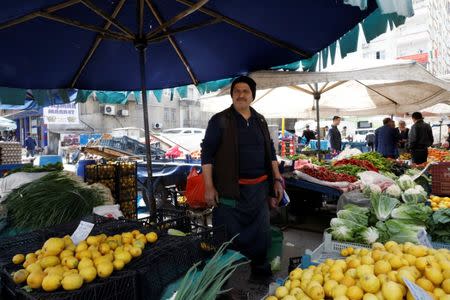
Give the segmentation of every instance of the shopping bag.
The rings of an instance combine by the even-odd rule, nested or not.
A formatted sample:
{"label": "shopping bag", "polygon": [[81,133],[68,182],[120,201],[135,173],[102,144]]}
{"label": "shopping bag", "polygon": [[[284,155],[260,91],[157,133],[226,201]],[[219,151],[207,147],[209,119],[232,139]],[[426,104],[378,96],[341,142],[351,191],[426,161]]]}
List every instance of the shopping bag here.
{"label": "shopping bag", "polygon": [[185,191],[186,202],[190,207],[195,208],[207,208],[208,206],[205,200],[205,187],[204,183],[203,174],[199,174],[194,166],[190,172],[187,178],[186,193]]}

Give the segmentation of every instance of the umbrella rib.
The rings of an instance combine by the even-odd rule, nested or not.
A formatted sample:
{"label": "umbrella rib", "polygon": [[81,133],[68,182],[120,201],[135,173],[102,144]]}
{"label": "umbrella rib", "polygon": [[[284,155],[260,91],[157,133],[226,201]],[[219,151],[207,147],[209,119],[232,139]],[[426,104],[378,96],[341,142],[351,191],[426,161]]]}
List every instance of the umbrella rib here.
{"label": "umbrella rib", "polygon": [[302,88],[298,86],[289,86],[289,88],[301,91],[308,94],[313,95],[313,92],[309,91],[309,90]]}
{"label": "umbrella rib", "polygon": [[345,80],[343,81],[339,81],[328,87],[324,89],[322,90],[324,91],[321,91],[322,94],[330,90],[335,88],[340,85],[348,81]]}
{"label": "umbrella rib", "polygon": [[321,88],[319,91],[319,94],[321,94],[325,88],[326,88],[329,83],[330,82],[326,82]]}
{"label": "umbrella rib", "polygon": [[[96,39],[93,44],[80,66],[71,83],[71,87],[74,87],[84,69],[87,65],[92,57],[94,53],[100,44],[103,38],[103,36],[101,35],[97,35]],[[126,0],[121,0],[117,5],[113,12],[112,17],[116,18],[125,3]],[[104,30],[108,30],[112,24],[110,21],[106,21],[105,25],[103,27]]]}
{"label": "umbrella rib", "polygon": [[[248,32],[249,33],[267,41],[279,47],[285,48],[298,55],[302,57],[307,58],[311,57],[311,54],[308,53],[284,42],[277,39],[265,33],[259,31],[251,27],[241,23],[231,18],[225,16],[213,10],[201,7],[199,11],[216,18],[221,18],[225,22],[237,28]],[[188,6],[193,6],[195,3],[185,0],[175,0],[178,2]]]}
{"label": "umbrella rib", "polygon": [[89,0],[80,0],[84,5],[101,17],[110,22],[116,27],[129,37],[134,39],[134,33],[126,27],[113,17],[112,17],[102,10]]}
{"label": "umbrella rib", "polygon": [[[39,16],[37,11],[25,15],[17,18],[6,22],[1,24],[0,25],[0,30],[7,28],[26,22],[35,18]],[[45,12],[51,13],[73,5],[78,3],[81,1],[79,0],[69,0],[69,1],[57,4],[58,5],[51,6],[42,10]]]}
{"label": "umbrella rib", "polygon": [[165,33],[156,36],[149,39],[148,40],[149,43],[162,42],[160,41],[164,40],[170,36],[173,35],[180,33],[197,29],[211,25],[218,23],[222,21],[223,20],[219,18],[215,18],[206,21],[197,23],[192,25],[184,26],[178,28],[173,30],[167,30],[163,32]]}
{"label": "umbrella rib", "polygon": [[[180,59],[184,65],[193,83],[193,84],[197,85],[199,81],[198,80],[194,74],[191,67],[188,62],[186,58],[173,37],[169,34],[167,37],[170,43],[174,49]],[[146,3],[149,8],[159,24],[161,27],[164,23],[163,20],[161,16],[156,8],[151,1],[152,0],[145,0]],[[162,29],[164,31],[163,32],[167,33],[167,27]]]}
{"label": "umbrella rib", "polygon": [[209,0],[202,0],[194,4],[190,5],[190,7],[162,24],[159,27],[152,30],[146,35],[146,38],[149,39],[155,35],[173,25],[177,22],[193,13],[198,10],[202,8]]}
{"label": "umbrella rib", "polygon": [[386,96],[372,88],[358,80],[354,80],[358,83],[362,85],[368,89],[385,98],[396,105],[398,105],[398,103],[389,97]]}
{"label": "umbrella rib", "polygon": [[132,39],[125,35],[118,33],[112,32],[96,26],[82,23],[76,20],[71,19],[59,16],[45,12],[37,12],[37,15],[41,17],[45,18],[62,23],[73,26],[83,29],[96,32],[102,35],[106,38],[109,38],[118,40],[131,41]]}

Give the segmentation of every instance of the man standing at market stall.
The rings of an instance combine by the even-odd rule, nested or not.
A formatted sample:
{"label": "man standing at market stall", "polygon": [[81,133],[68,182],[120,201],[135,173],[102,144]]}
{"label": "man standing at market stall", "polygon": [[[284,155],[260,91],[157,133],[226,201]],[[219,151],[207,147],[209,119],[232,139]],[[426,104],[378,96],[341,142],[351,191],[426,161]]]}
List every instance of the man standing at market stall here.
{"label": "man standing at market stall", "polygon": [[333,117],[333,122],[330,129],[329,128],[328,137],[330,144],[331,149],[333,153],[338,153],[341,151],[342,145],[342,141],[341,134],[338,128],[338,127],[340,123],[341,119],[338,115]]}
{"label": "man standing at market stall", "polygon": [[306,129],[303,131],[302,138],[304,137],[306,141],[305,145],[308,145],[310,141],[310,140],[315,139],[315,135],[314,131],[311,130],[309,125],[306,125]]}
{"label": "man standing at market stall", "polygon": [[231,107],[215,115],[210,119],[202,145],[202,165],[205,187],[205,199],[209,205],[214,206],[213,215],[213,226],[225,225],[228,237],[232,237],[239,234],[233,243],[234,248],[246,256],[251,260],[252,274],[258,276],[271,276],[271,269],[266,257],[271,241],[270,230],[269,205],[275,207],[281,199],[283,194],[283,180],[280,174],[274,148],[265,119],[250,106],[255,97],[256,91],[256,82],[249,77],[241,76],[233,81],[230,91],[233,103]]}
{"label": "man standing at market stall", "polygon": [[407,144],[408,140],[409,130],[406,126],[406,125],[405,121],[401,120],[400,122],[399,120],[399,125],[398,129],[399,133],[399,154],[402,154],[406,152],[407,150]]}
{"label": "man standing at market stall", "polygon": [[432,146],[434,141],[432,130],[430,125],[424,122],[422,114],[419,112],[414,112],[412,115],[412,119],[414,123],[409,133],[408,143],[412,158],[412,162],[416,164],[421,164],[426,162],[428,157],[428,147]]}
{"label": "man standing at market stall", "polygon": [[387,158],[394,158],[398,157],[398,150],[397,146],[399,141],[399,132],[395,128],[394,121],[390,118],[385,118],[383,121],[383,126],[379,128],[375,131],[375,150]]}

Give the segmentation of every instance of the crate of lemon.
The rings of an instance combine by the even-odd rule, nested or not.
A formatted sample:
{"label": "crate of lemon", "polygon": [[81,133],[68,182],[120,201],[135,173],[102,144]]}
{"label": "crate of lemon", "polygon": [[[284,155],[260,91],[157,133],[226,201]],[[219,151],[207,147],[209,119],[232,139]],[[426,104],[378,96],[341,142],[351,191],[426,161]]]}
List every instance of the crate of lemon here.
{"label": "crate of lemon", "polygon": [[371,249],[360,249],[346,248],[342,250],[343,259],[328,259],[324,262],[316,266],[312,265],[303,269],[297,268],[292,271],[283,286],[277,287],[273,295],[266,297],[265,300],[318,300],[323,299],[346,300],[414,300],[413,294],[407,289],[404,279],[408,280],[422,288],[432,299],[441,300],[450,300],[450,249],[431,249],[421,245],[415,245],[410,243],[400,244],[390,241],[385,244],[377,243],[373,244]]}
{"label": "crate of lemon", "polygon": [[[90,236],[76,246],[68,235],[62,238],[52,237],[43,244],[42,248],[27,254],[17,254],[12,258],[12,262],[16,267],[21,266],[22,268],[10,274],[13,282],[17,285],[26,285],[20,291],[32,292],[38,291],[46,293],[59,291],[78,291],[91,282],[95,288],[94,281],[107,283],[127,276],[130,282],[134,280],[135,273],[122,271],[128,263],[142,255],[142,252],[147,245],[154,243],[158,240],[158,235],[154,232],[150,232],[144,235],[138,229],[131,232],[125,232],[111,236],[103,235]],[[136,284],[132,283],[127,287],[134,289]]]}
{"label": "crate of lemon", "polygon": [[436,210],[450,208],[450,197],[443,197],[435,196],[431,195],[427,202],[433,210],[434,211],[438,211]]}

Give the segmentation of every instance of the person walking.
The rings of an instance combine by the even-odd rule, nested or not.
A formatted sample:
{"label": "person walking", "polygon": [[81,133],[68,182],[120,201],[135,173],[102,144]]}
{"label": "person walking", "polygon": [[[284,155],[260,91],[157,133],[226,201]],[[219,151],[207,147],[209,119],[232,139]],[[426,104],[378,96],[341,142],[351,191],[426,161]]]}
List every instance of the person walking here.
{"label": "person walking", "polygon": [[341,151],[342,145],[342,139],[338,127],[340,123],[341,119],[338,115],[333,117],[333,122],[330,129],[329,128],[328,137],[330,144],[331,149],[333,153],[338,153]]}
{"label": "person walking", "polygon": [[249,77],[241,76],[232,82],[230,91],[233,104],[227,109],[214,115],[209,121],[203,142],[201,156],[205,188],[205,199],[209,205],[214,207],[212,220],[213,226],[225,225],[228,238],[238,235],[233,242],[233,248],[239,251],[251,260],[252,275],[268,277],[272,275],[270,266],[266,258],[271,241],[270,229],[269,206],[277,206],[283,195],[283,180],[279,171],[273,143],[270,137],[267,123],[264,117],[250,106],[255,97],[256,89],[256,82]]}
{"label": "person walking", "polygon": [[399,150],[399,154],[402,154],[407,152],[407,145],[409,133],[409,128],[406,127],[406,125],[405,121],[401,120],[400,122],[399,120],[399,126],[397,130],[399,131],[399,144],[398,148]]}
{"label": "person walking", "polygon": [[421,164],[427,161],[428,155],[428,147],[432,146],[434,142],[431,126],[424,122],[422,114],[419,112],[414,112],[412,115],[412,119],[414,123],[411,128],[408,139],[408,145],[411,152],[412,162],[416,164]]}
{"label": "person walking", "polygon": [[370,152],[374,151],[375,139],[375,133],[371,131],[372,132],[368,132],[365,138],[366,142]]}
{"label": "person walking", "polygon": [[305,138],[306,142],[305,145],[308,145],[310,141],[310,140],[315,139],[315,135],[314,131],[311,130],[309,125],[306,125],[306,129],[303,131],[302,138]]}
{"label": "person walking", "polygon": [[375,130],[375,138],[374,142],[375,146],[375,150],[387,158],[398,158],[398,152],[399,132],[393,127],[395,126],[393,120],[390,118],[385,118],[383,121],[383,126]]}
{"label": "person walking", "polygon": [[27,152],[26,157],[30,157],[28,156],[34,157],[35,153],[35,149],[37,145],[36,141],[34,139],[31,135],[32,134],[28,134],[28,136],[26,140],[25,139],[24,147],[26,148]]}

